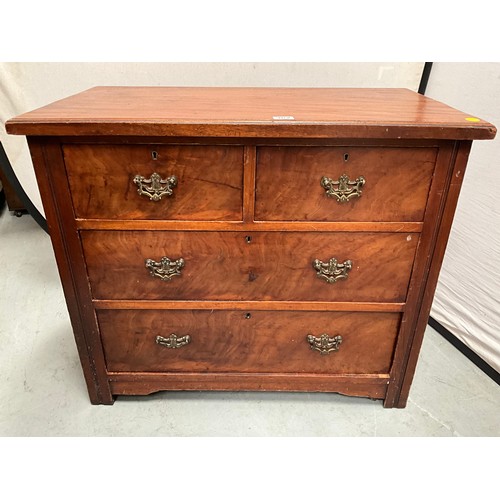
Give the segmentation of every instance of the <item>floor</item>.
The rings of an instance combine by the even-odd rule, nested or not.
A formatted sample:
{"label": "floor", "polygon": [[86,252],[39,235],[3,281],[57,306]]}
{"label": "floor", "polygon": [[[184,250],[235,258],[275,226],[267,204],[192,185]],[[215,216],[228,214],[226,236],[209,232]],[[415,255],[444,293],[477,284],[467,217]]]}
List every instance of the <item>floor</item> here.
{"label": "floor", "polygon": [[16,219],[4,208],[0,218],[0,266],[1,274],[0,321],[0,436],[500,436],[500,387],[496,384],[431,328],[427,329],[419,363],[406,409],[384,409],[379,401],[328,394],[280,393],[217,393],[186,392],[160,393],[145,397],[119,397],[113,406],[93,406],[89,403],[49,238],[28,215]]}

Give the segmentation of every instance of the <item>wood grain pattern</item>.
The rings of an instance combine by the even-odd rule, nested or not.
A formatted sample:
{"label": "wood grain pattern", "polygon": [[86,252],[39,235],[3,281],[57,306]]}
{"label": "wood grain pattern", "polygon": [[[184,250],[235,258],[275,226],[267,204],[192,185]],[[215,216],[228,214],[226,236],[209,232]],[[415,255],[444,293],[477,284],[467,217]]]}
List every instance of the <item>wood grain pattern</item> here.
{"label": "wood grain pattern", "polygon": [[76,343],[90,399],[93,404],[112,404],[113,400],[105,369],[104,354],[98,331],[98,327],[93,309],[81,245],[72,212],[71,202],[60,145],[55,142],[29,137],[29,144],[38,184],[42,197],[49,230]]}
{"label": "wood grain pattern", "polygon": [[[435,148],[291,147],[258,147],[256,194],[256,220],[311,221],[422,221],[437,153]],[[353,181],[363,175],[366,182],[359,197],[343,203],[327,196],[319,181],[325,176],[336,181],[345,173]]]}
{"label": "wood grain pattern", "polygon": [[[64,155],[76,216],[82,218],[188,220],[242,220],[243,147],[193,146],[168,146],[151,144],[147,145],[64,145]],[[148,178],[155,172],[165,179],[172,175],[177,176],[177,184],[173,189],[173,195],[163,197],[159,202],[151,201],[148,197],[139,195],[133,180],[136,174]],[[157,153],[157,159],[153,159],[153,152]]]}
{"label": "wood grain pattern", "polygon": [[[118,311],[102,310],[97,313],[106,356],[108,371],[171,372],[179,371],[194,372],[252,372],[356,374],[370,373],[389,373],[400,316],[394,313],[351,313],[289,312],[285,315],[275,311],[140,311]],[[306,339],[308,334],[319,336],[325,333],[332,337],[341,335],[343,340],[338,351],[327,355],[323,355],[311,349]],[[168,337],[173,333],[179,336],[190,335],[191,343],[177,349],[168,349],[155,343],[156,335]]]}
{"label": "wood grain pattern", "polygon": [[[94,298],[107,299],[186,300],[299,300],[379,302],[401,302],[405,299],[418,237],[407,233],[379,233],[375,234],[337,233],[254,233],[177,232],[117,231],[85,231],[81,235]],[[330,284],[317,276],[312,264],[316,258],[326,262],[334,256],[341,262],[349,259],[354,263],[347,279]],[[185,266],[180,275],[167,282],[152,277],[144,266],[145,259],[150,258],[158,261],[164,256],[173,259],[184,258]]]}
{"label": "wood grain pattern", "polygon": [[441,223],[439,230],[435,230],[432,237],[433,250],[425,263],[426,268],[425,285],[421,288],[412,327],[412,336],[406,352],[404,363],[398,378],[398,391],[395,395],[395,406],[403,409],[406,405],[425,331],[428,321],[434,295],[450,232],[462,182],[464,178],[468,158],[472,144],[469,140],[456,144],[454,161],[451,165],[445,197],[443,197],[439,216]]}
{"label": "wood grain pattern", "polygon": [[425,287],[426,275],[433,250],[435,239],[440,232],[439,228],[444,202],[449,185],[452,166],[455,160],[457,144],[451,143],[446,147],[440,148],[430,192],[424,222],[424,226],[417,249],[412,275],[408,289],[407,300],[395,351],[388,389],[384,403],[385,407],[394,407],[397,403],[402,381],[407,354],[410,348],[414,334],[415,323],[420,305],[421,295]]}
{"label": "wood grain pattern", "polygon": [[173,300],[169,301],[149,300],[108,300],[94,299],[93,304],[96,309],[148,309],[152,310],[173,309],[191,309],[252,310],[309,311],[351,311],[374,312],[401,312],[405,310],[405,303],[365,302],[333,302],[311,301],[247,301],[243,300],[237,301],[191,301]]}
{"label": "wood grain pattern", "polygon": [[[239,137],[295,137],[430,138],[463,139],[494,138],[496,131],[494,126],[482,120],[478,122],[467,121],[467,115],[443,104],[406,89],[284,88],[242,88],[136,87],[96,87],[9,120],[6,124],[7,133],[33,135],[155,135]],[[294,121],[280,121],[273,116],[294,116]]]}
{"label": "wood grain pattern", "polygon": [[114,395],[146,395],[160,391],[201,391],[205,390],[224,391],[254,391],[333,392],[353,396],[381,399],[385,397],[388,379],[387,375],[343,375],[280,373],[247,374],[243,373],[178,373],[110,372],[109,377],[112,390]]}
{"label": "wood grain pattern", "polygon": [[394,138],[390,139],[380,138],[366,138],[360,137],[352,138],[332,137],[334,138],[284,137],[247,137],[234,135],[221,137],[173,136],[166,135],[160,136],[156,135],[152,136],[145,135],[133,136],[101,135],[65,135],[56,137],[61,144],[124,144],[128,145],[135,144],[161,144],[182,145],[249,146],[253,147],[260,146],[344,146],[353,147],[357,146],[380,147],[442,147],[450,140],[437,138],[419,139],[410,139]]}
{"label": "wood grain pattern", "polygon": [[[9,133],[27,133],[80,358],[92,403],[112,403],[114,394],[148,394],[162,390],[267,390],[332,392],[383,399],[386,407],[405,407],[472,139],[495,137],[495,126],[405,89],[321,89],[97,87],[13,119],[5,124]],[[318,180],[323,176],[335,178],[344,173],[367,178],[362,197],[343,205],[327,197]],[[156,171],[165,177],[174,174],[180,179],[173,197],[156,203],[140,197],[131,181],[136,174],[147,176]],[[318,277],[311,263],[315,258],[327,262],[330,257],[354,261],[348,279],[330,285]],[[186,259],[183,271],[167,283],[151,276],[144,265],[145,258],[159,260],[163,256]],[[308,333],[344,336],[339,351],[324,357],[311,350],[305,339]],[[155,336],[191,334],[192,343],[176,351],[155,344]],[[294,120],[280,120],[277,115],[293,116]]]}
{"label": "wood grain pattern", "polygon": [[246,224],[250,224],[254,221],[255,205],[255,182],[256,150],[256,146],[245,146],[244,162],[243,205],[243,220]]}
{"label": "wood grain pattern", "polygon": [[328,232],[383,232],[418,233],[422,231],[423,223],[419,222],[321,222],[311,221],[307,222],[301,221],[288,222],[266,221],[242,222],[216,221],[209,221],[205,222],[193,221],[134,220],[86,219],[76,219],[78,229],[87,230],[91,229],[100,230],[139,230],[162,231],[168,230],[187,231],[239,231],[243,232],[266,231],[272,232],[291,231],[309,232],[313,231]]}

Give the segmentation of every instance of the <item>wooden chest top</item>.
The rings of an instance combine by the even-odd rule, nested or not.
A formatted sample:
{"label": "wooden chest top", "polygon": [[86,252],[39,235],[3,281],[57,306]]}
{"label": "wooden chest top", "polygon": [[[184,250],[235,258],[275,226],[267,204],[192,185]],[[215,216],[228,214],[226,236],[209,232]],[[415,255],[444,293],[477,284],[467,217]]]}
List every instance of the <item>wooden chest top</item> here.
{"label": "wooden chest top", "polygon": [[497,131],[492,124],[406,89],[297,88],[149,87],[95,87],[86,91],[16,117],[6,123],[7,133],[27,135],[110,135],[216,137],[271,137],[395,139],[450,139],[459,140],[492,139]]}

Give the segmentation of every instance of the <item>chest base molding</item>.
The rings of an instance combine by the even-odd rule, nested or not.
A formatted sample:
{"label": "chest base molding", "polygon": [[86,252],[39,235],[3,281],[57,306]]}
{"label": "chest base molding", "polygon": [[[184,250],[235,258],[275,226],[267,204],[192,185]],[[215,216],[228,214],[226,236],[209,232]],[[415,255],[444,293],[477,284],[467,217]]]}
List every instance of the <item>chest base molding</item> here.
{"label": "chest base molding", "polygon": [[384,374],[378,375],[334,375],[312,374],[284,374],[208,373],[144,373],[108,372],[112,392],[116,395],[147,395],[160,391],[242,391],[311,392],[338,393],[350,396],[365,397],[373,399],[384,399],[389,381],[389,376]]}

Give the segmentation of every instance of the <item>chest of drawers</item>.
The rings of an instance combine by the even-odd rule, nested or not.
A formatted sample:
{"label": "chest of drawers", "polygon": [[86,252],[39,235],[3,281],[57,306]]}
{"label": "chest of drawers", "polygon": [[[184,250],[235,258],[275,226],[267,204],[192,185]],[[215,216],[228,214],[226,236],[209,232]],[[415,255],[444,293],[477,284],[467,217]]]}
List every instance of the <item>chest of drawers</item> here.
{"label": "chest of drawers", "polygon": [[320,391],[382,399],[386,407],[405,407],[472,140],[494,138],[496,131],[492,125],[407,90],[97,87],[10,120],[6,126],[9,133],[27,135],[80,358],[92,403],[112,404],[116,395],[143,395],[163,390],[233,390]]}

